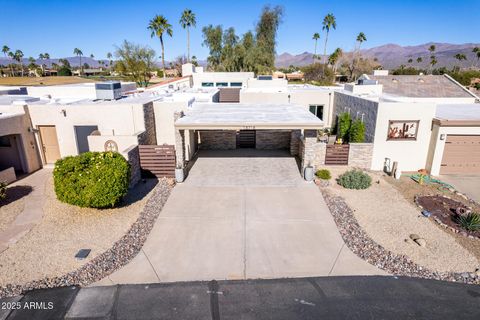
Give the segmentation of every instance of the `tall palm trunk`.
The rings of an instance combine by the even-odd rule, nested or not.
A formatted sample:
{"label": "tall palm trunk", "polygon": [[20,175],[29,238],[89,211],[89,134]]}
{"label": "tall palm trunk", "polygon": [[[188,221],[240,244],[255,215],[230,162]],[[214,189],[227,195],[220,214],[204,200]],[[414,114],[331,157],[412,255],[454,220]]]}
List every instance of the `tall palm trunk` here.
{"label": "tall palm trunk", "polygon": [[80,71],[79,75],[81,76],[83,73],[83,68],[81,55],[79,55],[80,67]]}
{"label": "tall palm trunk", "polygon": [[165,79],[166,78],[165,67],[164,50],[164,47],[163,40],[164,39],[160,38],[162,54],[162,59],[163,75],[163,79]]}
{"label": "tall palm trunk", "polygon": [[317,45],[318,39],[315,39],[315,47],[314,52],[313,61],[314,63],[316,58],[317,52]]}
{"label": "tall palm trunk", "polygon": [[324,51],[324,58],[323,56],[324,66],[326,63],[326,52],[327,48],[328,36],[329,32],[327,31],[325,40]]}
{"label": "tall palm trunk", "polygon": [[20,63],[21,65],[21,76],[24,77],[24,69],[23,62],[23,58],[22,58]]}
{"label": "tall palm trunk", "polygon": [[187,27],[187,62],[190,62],[190,40],[189,27]]}

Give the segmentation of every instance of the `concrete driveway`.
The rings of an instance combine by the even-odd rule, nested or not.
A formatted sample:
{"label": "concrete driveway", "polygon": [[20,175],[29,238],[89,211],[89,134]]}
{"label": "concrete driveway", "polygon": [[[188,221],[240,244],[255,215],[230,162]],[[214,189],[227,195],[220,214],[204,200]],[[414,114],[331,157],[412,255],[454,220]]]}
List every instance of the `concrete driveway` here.
{"label": "concrete driveway", "polygon": [[439,179],[447,183],[452,185],[459,191],[468,195],[469,197],[477,202],[480,202],[480,175],[439,175]]}
{"label": "concrete driveway", "polygon": [[344,244],[318,188],[313,184],[304,182],[299,173],[295,159],[282,152],[262,152],[258,150],[217,151],[205,151],[201,153],[185,182],[176,186],[173,191],[139,255],[126,266],[97,284],[142,283],[202,280],[298,277],[313,276],[386,274],[354,255]]}

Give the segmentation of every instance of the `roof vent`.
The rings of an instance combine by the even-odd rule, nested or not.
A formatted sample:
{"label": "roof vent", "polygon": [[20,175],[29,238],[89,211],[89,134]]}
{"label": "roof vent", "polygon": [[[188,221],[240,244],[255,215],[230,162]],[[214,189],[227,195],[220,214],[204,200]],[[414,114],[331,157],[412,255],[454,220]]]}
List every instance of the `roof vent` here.
{"label": "roof vent", "polygon": [[97,83],[95,84],[96,94],[96,98],[102,100],[113,100],[120,99],[122,96],[121,82],[103,82],[101,83]]}

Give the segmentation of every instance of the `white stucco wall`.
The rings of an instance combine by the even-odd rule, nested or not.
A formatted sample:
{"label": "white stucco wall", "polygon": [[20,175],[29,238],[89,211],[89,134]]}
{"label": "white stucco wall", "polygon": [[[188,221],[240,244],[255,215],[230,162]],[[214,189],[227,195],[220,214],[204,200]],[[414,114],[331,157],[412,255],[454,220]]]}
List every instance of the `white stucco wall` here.
{"label": "white stucco wall", "polygon": [[[378,111],[374,141],[372,164],[372,170],[383,170],[385,159],[389,158],[391,162],[397,161],[399,169],[403,171],[415,171],[425,168],[431,135],[432,121],[435,115],[436,105],[432,103],[387,103],[381,102],[378,106]],[[417,140],[413,141],[397,140],[387,140],[388,129],[390,120],[419,120],[419,124],[417,136]]]}
{"label": "white stucco wall", "polygon": [[[114,103],[101,103],[99,104],[83,104],[61,105],[29,105],[29,109],[31,116],[33,126],[36,128],[43,125],[54,125],[56,128],[60,152],[61,157],[78,154],[74,126],[88,125],[97,126],[102,135],[115,135],[124,136],[136,134],[145,130],[143,111],[143,104]],[[65,117],[62,110],[65,110]]]}
{"label": "white stucco wall", "polygon": [[[9,135],[19,135],[21,141],[17,141],[17,145],[20,150],[20,156],[22,159],[22,170],[28,173],[32,172],[41,168],[41,163],[40,156],[34,133],[30,130],[31,124],[28,108],[26,106],[18,105],[7,105],[5,106],[0,106],[0,113],[3,113],[3,117],[0,120],[0,136]],[[13,116],[8,116],[9,113]]]}
{"label": "white stucco wall", "polygon": [[[480,127],[442,127],[437,124],[434,124],[430,144],[430,148],[427,160],[427,164],[426,169],[433,175],[439,175],[440,173],[441,162],[442,160],[445,147],[445,143],[448,135],[480,135]],[[440,141],[440,135],[445,134],[445,139]]]}
{"label": "white stucco wall", "polygon": [[[52,98],[59,99],[70,99],[74,98],[81,99],[96,99],[95,83],[83,83],[79,84],[62,85],[48,86],[28,86],[27,89],[28,95],[35,97],[43,97],[49,94]],[[136,84],[132,82],[122,82],[122,92],[136,91]]]}
{"label": "white stucco wall", "polygon": [[265,103],[266,104],[285,104],[289,103],[302,106],[308,111],[310,105],[324,105],[324,122],[326,127],[330,127],[332,122],[333,114],[333,92],[328,90],[297,89],[286,91],[282,91],[276,92],[272,90],[247,90],[240,90],[240,103],[253,104]]}
{"label": "white stucco wall", "polygon": [[193,87],[201,87],[202,82],[213,82],[215,87],[215,82],[242,82],[245,87],[248,79],[254,77],[254,72],[204,72],[202,73],[195,73],[192,75],[193,81]]}

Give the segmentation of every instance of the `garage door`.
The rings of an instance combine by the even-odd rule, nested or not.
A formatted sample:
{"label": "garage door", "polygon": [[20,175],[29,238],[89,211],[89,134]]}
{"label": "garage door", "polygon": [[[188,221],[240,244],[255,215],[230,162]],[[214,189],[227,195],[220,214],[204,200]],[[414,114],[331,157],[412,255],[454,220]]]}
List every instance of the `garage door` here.
{"label": "garage door", "polygon": [[475,173],[480,173],[480,135],[448,135],[446,140],[445,147],[440,170],[440,174],[454,174],[458,173],[462,174]]}

